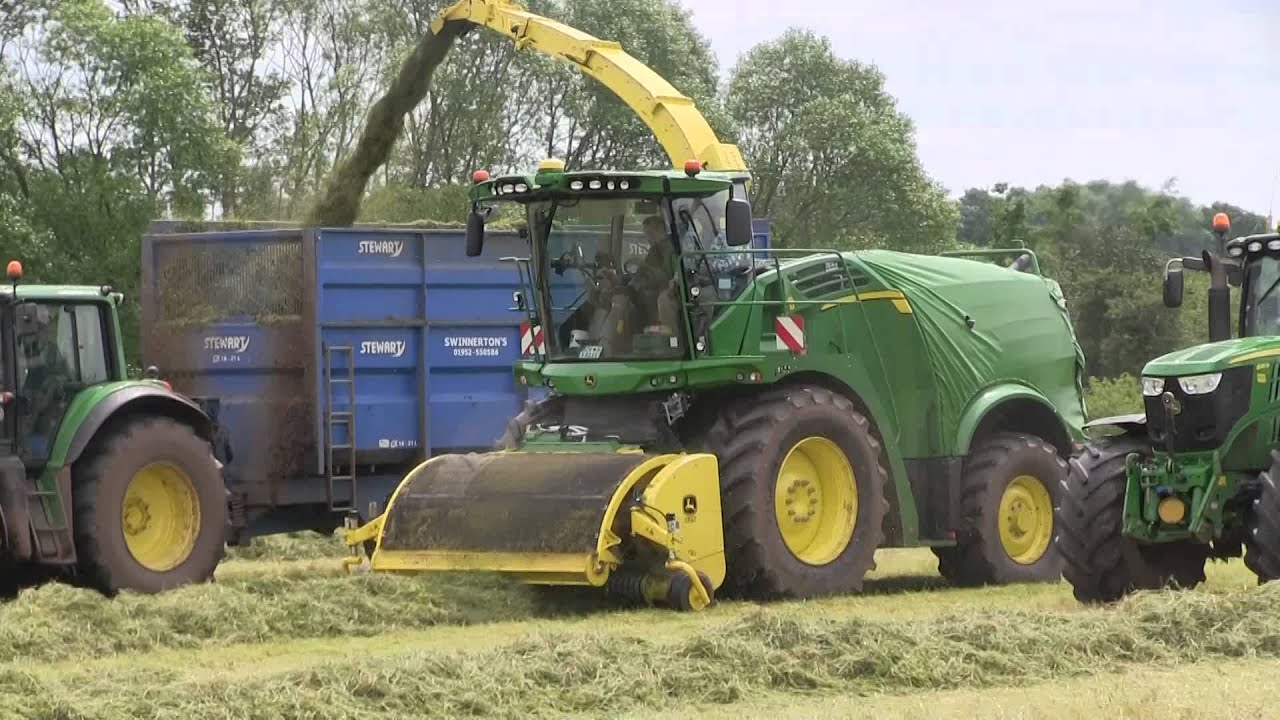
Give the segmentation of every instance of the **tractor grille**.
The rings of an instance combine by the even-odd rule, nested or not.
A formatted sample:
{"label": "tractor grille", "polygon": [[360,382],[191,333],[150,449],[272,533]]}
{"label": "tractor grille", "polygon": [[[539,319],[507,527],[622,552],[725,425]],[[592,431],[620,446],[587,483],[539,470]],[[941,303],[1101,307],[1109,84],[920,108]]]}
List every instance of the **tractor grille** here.
{"label": "tractor grille", "polygon": [[[1160,397],[1144,397],[1144,401],[1150,438],[1157,448],[1168,449],[1171,439],[1174,452],[1207,450],[1222,446],[1232,426],[1246,413],[1249,406],[1254,367],[1249,366],[1224,370],[1221,384],[1214,392],[1204,395],[1187,395],[1174,377],[1165,377],[1165,392],[1172,393],[1182,409],[1174,418],[1173,433],[1169,429]],[[1278,392],[1273,384],[1272,393]]]}

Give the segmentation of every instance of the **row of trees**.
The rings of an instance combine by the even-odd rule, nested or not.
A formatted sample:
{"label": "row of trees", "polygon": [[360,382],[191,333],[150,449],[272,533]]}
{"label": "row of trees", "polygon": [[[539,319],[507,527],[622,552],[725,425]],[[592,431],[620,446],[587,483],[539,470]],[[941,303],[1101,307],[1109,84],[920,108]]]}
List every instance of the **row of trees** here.
{"label": "row of trees", "polygon": [[[0,0],[0,251],[24,258],[33,278],[112,283],[136,297],[140,237],[154,216],[298,221],[331,170],[353,147],[367,109],[444,3],[427,0]],[[772,216],[778,243],[852,248],[877,246],[916,251],[1026,242],[1065,288],[1094,375],[1109,376],[1138,368],[1144,357],[1204,335],[1191,307],[1180,317],[1157,306],[1160,259],[1172,252],[1198,251],[1207,241],[1207,216],[1221,208],[1232,212],[1238,230],[1259,229],[1262,219],[1226,206],[1196,207],[1171,191],[1101,183],[1038,188],[969,189],[957,204],[920,167],[911,120],[899,111],[876,67],[836,57],[825,37],[794,30],[752,49],[722,74],[710,46],[675,0],[528,0],[530,9],[622,45],[695,101],[722,138],[738,143],[756,176],[753,201],[758,214]],[[404,136],[369,190],[360,219],[372,222],[462,219],[466,179],[473,169],[527,169],[544,157],[562,157],[570,167],[665,166],[668,162],[649,131],[610,93],[569,66],[514,47],[492,33],[474,32],[462,39],[437,73],[427,98],[407,120]]]}
{"label": "row of trees", "polygon": [[990,189],[970,189],[960,198],[957,240],[960,244],[1006,246],[1020,241],[1035,251],[1045,272],[1061,283],[1092,375],[1109,378],[1125,373],[1136,374],[1149,358],[1208,338],[1205,279],[1189,272],[1183,309],[1170,312],[1161,301],[1161,280],[1164,263],[1172,255],[1199,255],[1203,249],[1216,247],[1210,227],[1213,214],[1226,211],[1233,220],[1233,235],[1266,232],[1268,219],[1223,202],[1201,207],[1174,195],[1171,183],[1157,192],[1131,183],[1117,184],[1100,181],[1083,184],[1070,182],[1031,190],[998,185]]}

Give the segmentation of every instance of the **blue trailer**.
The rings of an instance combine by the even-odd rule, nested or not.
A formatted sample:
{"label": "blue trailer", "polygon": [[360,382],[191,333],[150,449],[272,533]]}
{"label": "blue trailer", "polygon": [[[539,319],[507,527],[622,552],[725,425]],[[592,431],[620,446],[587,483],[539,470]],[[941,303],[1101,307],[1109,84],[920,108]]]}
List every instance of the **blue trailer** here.
{"label": "blue trailer", "polygon": [[[482,257],[467,258],[463,230],[406,227],[282,228],[174,233],[157,223],[142,242],[142,364],[156,366],[177,391],[199,400],[220,427],[217,452],[231,496],[232,542],[246,542],[254,536],[300,530],[332,531],[351,510],[367,518],[371,503],[380,506],[408,470],[432,455],[490,449],[510,418],[538,391],[515,383],[511,368],[520,354],[520,326],[525,317],[511,302],[521,283],[513,258],[527,256],[527,242],[513,231],[488,233]],[[769,221],[758,220],[755,247],[769,247]]]}

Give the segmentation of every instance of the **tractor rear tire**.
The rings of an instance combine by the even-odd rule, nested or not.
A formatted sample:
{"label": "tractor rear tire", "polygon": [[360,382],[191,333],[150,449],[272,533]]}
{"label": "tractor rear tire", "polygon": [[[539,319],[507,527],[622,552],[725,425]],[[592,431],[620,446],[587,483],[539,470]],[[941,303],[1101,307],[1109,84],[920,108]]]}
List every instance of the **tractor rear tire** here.
{"label": "tractor rear tire", "polygon": [[1101,439],[1087,444],[1079,456],[1070,462],[1068,476],[1063,483],[1056,515],[1058,534],[1056,543],[1064,561],[1063,573],[1078,601],[1089,604],[1114,602],[1136,590],[1153,590],[1171,587],[1190,589],[1204,581],[1209,547],[1189,540],[1159,544],[1142,544],[1123,534],[1123,511],[1127,482],[1125,466],[1127,456],[1134,452],[1150,458],[1153,449],[1145,438],[1133,435]]}
{"label": "tractor rear tire", "polygon": [[941,574],[954,587],[973,587],[991,584],[1054,582],[1061,578],[1062,564],[1060,556],[1053,545],[1055,496],[1068,468],[1053,446],[1038,437],[1025,434],[1001,433],[980,443],[965,461],[962,484],[961,521],[955,546],[934,548]]}
{"label": "tractor rear tire", "polygon": [[719,458],[727,574],[721,594],[748,598],[812,597],[860,591],[865,573],[875,568],[875,552],[884,539],[883,524],[888,508],[885,491],[889,476],[882,462],[882,451],[867,419],[845,398],[821,387],[797,386],[779,389],[734,403],[721,415],[700,444]]}
{"label": "tractor rear tire", "polygon": [[1260,585],[1280,578],[1280,489],[1275,480],[1280,477],[1280,451],[1273,450],[1271,468],[1259,474],[1259,495],[1251,502],[1245,543],[1246,551],[1244,559],[1246,567],[1256,575]]}
{"label": "tractor rear tire", "polygon": [[122,590],[156,593],[187,584],[210,581],[225,552],[227,505],[225,486],[210,447],[192,428],[166,417],[135,417],[101,434],[73,470],[73,499],[74,533],[82,581],[110,597]]}
{"label": "tractor rear tire", "polygon": [[565,399],[561,396],[549,396],[541,400],[528,402],[519,414],[508,420],[504,433],[494,443],[494,450],[513,450],[518,448],[523,442],[528,429],[534,425],[559,416],[563,409]]}

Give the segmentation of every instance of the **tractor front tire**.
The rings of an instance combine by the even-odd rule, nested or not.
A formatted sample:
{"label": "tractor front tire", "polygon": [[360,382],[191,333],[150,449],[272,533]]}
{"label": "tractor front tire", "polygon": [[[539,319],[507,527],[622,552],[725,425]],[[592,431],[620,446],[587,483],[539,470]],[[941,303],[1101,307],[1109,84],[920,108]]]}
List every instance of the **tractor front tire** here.
{"label": "tractor front tire", "polygon": [[955,546],[934,548],[940,572],[950,585],[958,587],[1056,581],[1061,578],[1062,561],[1053,544],[1055,495],[1068,468],[1054,447],[1038,437],[1024,434],[1001,433],[979,443],[965,461],[962,478],[961,521]]}
{"label": "tractor front tire", "polygon": [[167,417],[135,417],[99,435],[73,470],[73,499],[74,533],[82,581],[110,597],[123,589],[153,594],[187,584],[209,581],[224,554],[227,507],[225,486],[208,443],[189,427]]}
{"label": "tractor front tire", "polygon": [[1280,490],[1277,486],[1277,480],[1280,476],[1280,451],[1273,450],[1271,468],[1259,474],[1259,494],[1251,503],[1245,540],[1246,553],[1244,559],[1246,565],[1257,577],[1260,585],[1280,578]]}
{"label": "tractor front tire", "polygon": [[727,574],[722,593],[732,596],[756,598],[804,598],[860,591],[865,573],[875,568],[874,555],[883,540],[888,474],[883,464],[881,447],[867,420],[848,399],[820,387],[794,385],[735,402],[718,418],[702,444],[719,458]]}
{"label": "tractor front tire", "polygon": [[1069,463],[1069,473],[1063,483],[1056,515],[1058,532],[1057,545],[1064,560],[1063,575],[1072,586],[1076,600],[1088,604],[1115,602],[1133,591],[1171,587],[1190,589],[1204,581],[1209,547],[1189,540],[1157,544],[1141,544],[1123,533],[1123,509],[1127,484],[1126,457],[1133,452],[1148,458],[1152,455],[1151,445],[1142,437],[1123,436],[1102,439],[1087,444],[1081,454]]}

